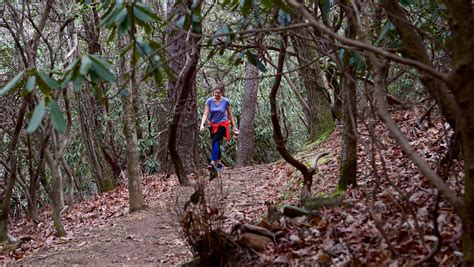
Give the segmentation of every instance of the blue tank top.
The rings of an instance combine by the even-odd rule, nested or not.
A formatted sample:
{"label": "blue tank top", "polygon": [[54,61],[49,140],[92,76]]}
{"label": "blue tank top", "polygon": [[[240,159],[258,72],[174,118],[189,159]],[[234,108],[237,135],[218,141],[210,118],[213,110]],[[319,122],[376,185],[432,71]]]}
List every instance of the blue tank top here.
{"label": "blue tank top", "polygon": [[230,104],[229,100],[227,98],[223,97],[222,98],[219,104],[218,104],[214,101],[214,97],[211,97],[206,100],[206,105],[209,106],[209,113],[208,120],[212,123],[218,123],[229,120],[228,119],[227,112],[227,108]]}

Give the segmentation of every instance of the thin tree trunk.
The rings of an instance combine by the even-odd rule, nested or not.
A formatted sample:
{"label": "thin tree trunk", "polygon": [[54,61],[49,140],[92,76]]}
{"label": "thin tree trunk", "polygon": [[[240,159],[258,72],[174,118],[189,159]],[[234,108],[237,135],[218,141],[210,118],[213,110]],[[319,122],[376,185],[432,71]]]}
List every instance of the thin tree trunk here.
{"label": "thin tree trunk", "polygon": [[338,80],[339,79],[339,75],[337,72],[336,68],[330,67],[325,72],[326,78],[330,87],[333,89],[334,99],[331,109],[332,115],[335,120],[337,119],[340,123],[342,120],[342,101],[341,88],[340,84]]}
{"label": "thin tree trunk", "polygon": [[37,194],[39,189],[39,183],[40,177],[44,177],[44,167],[45,169],[44,155],[46,147],[47,147],[50,136],[48,133],[43,139],[37,138],[39,145],[40,143],[38,154],[39,152],[39,158],[37,159],[37,163],[35,171],[30,173],[31,177],[30,180],[29,193],[31,197],[31,202],[28,206],[28,215],[30,218],[37,219],[38,214],[37,211],[38,198]]}
{"label": "thin tree trunk", "polygon": [[286,54],[286,49],[287,41],[288,37],[284,35],[282,38],[282,42],[276,70],[277,71],[274,83],[273,83],[269,99],[271,110],[271,119],[273,130],[273,138],[275,142],[277,150],[284,159],[289,163],[296,168],[302,173],[303,177],[303,186],[300,197],[300,201],[303,202],[311,196],[311,189],[313,180],[313,176],[315,172],[315,167],[309,168],[304,164],[294,158],[288,151],[285,146],[285,140],[284,140],[279,120],[277,103],[276,98],[280,86],[285,58]]}
{"label": "thin tree trunk", "polygon": [[[134,212],[144,208],[144,201],[141,189],[141,184],[140,180],[142,175],[137,151],[138,143],[135,126],[136,115],[133,108],[132,102],[133,100],[130,96],[122,95],[121,97],[123,113],[123,130],[126,142],[126,150],[128,167],[127,171],[128,177],[129,205],[129,211]],[[137,84],[135,74],[136,58],[134,54],[135,48],[133,44],[130,55],[131,59],[129,68],[127,68],[126,57],[123,57],[120,63],[120,77],[127,77],[125,70],[129,69],[130,76],[129,76],[126,84],[124,84],[124,88],[128,88],[128,91],[136,90]],[[132,29],[133,34],[130,36],[131,42],[135,42],[134,37],[134,29]],[[121,37],[118,37],[119,43],[119,48],[121,48]]]}
{"label": "thin tree trunk", "polygon": [[61,219],[61,209],[62,211],[61,198],[62,191],[63,189],[61,176],[59,170],[59,166],[61,159],[54,158],[58,155],[53,155],[47,148],[45,155],[46,161],[50,169],[52,178],[51,183],[51,193],[50,195],[52,203],[53,208],[53,212],[52,214],[54,226],[56,230],[56,235],[59,237],[65,236],[66,233]]}
{"label": "thin tree trunk", "polygon": [[247,79],[245,85],[243,100],[243,105],[241,109],[240,123],[239,127],[240,131],[237,147],[237,157],[236,164],[238,167],[250,165],[252,159],[254,147],[254,123],[258,89],[258,68],[248,62],[246,65],[246,71],[245,75]]}
{"label": "thin tree trunk", "polygon": [[0,242],[10,241],[7,227],[9,215],[10,202],[14,185],[16,180],[16,171],[17,161],[14,152],[18,143],[20,132],[22,128],[27,107],[27,98],[31,97],[26,97],[22,102],[22,104],[19,110],[18,117],[15,128],[13,136],[9,146],[9,165],[10,173],[6,182],[6,186],[4,191],[2,195],[1,211],[0,218]]}
{"label": "thin tree trunk", "polygon": [[158,102],[157,106],[158,106],[156,114],[157,120],[156,126],[158,135],[157,136],[157,144],[155,154],[160,167],[160,171],[165,171],[168,175],[171,168],[169,160],[168,140],[169,136],[168,137],[169,118],[171,113],[169,111],[170,107],[167,99],[162,105]]}
{"label": "thin tree trunk", "polygon": [[[45,159],[50,169],[52,178],[50,195],[53,206],[53,220],[57,236],[63,236],[66,234],[61,218],[61,211],[64,207],[63,178],[60,169],[61,161],[62,161],[71,135],[72,123],[72,119],[69,102],[66,89],[61,92],[64,100],[64,105],[67,121],[67,127],[65,133],[62,134],[53,129],[51,133],[52,143],[45,149]],[[44,135],[48,135],[48,130],[43,130]]]}
{"label": "thin tree trunk", "polygon": [[[105,192],[113,189],[113,172],[110,167],[105,158],[103,152],[99,143],[100,135],[97,131],[101,131],[102,127],[99,127],[93,122],[97,119],[93,118],[99,114],[92,114],[93,108],[93,99],[85,92],[82,90],[76,94],[78,101],[79,114],[82,136],[89,161],[92,174],[99,192]],[[96,133],[92,132],[96,130]]]}
{"label": "thin tree trunk", "polygon": [[[341,152],[338,187],[339,189],[344,190],[350,185],[356,186],[357,184],[356,176],[357,168],[357,109],[356,92],[357,88],[356,79],[356,74],[354,68],[349,63],[352,52],[347,49],[344,54],[342,75],[342,89],[341,93],[342,97],[342,139]],[[346,14],[351,11],[347,7],[348,2],[343,0],[343,3],[339,4]],[[355,36],[355,30],[351,24],[346,34],[352,38]]]}
{"label": "thin tree trunk", "polygon": [[349,66],[344,72],[342,94],[342,102],[343,106],[342,111],[342,131],[340,167],[340,175],[338,184],[338,188],[344,190],[350,185],[356,186],[357,158],[357,143],[356,120],[357,113],[356,100],[356,83],[354,77],[354,72]]}
{"label": "thin tree trunk", "polygon": [[74,177],[71,170],[69,166],[63,157],[61,163],[61,164],[65,172],[68,179],[67,180],[67,184],[66,203],[69,205],[73,205],[74,203],[75,186],[75,182]]}

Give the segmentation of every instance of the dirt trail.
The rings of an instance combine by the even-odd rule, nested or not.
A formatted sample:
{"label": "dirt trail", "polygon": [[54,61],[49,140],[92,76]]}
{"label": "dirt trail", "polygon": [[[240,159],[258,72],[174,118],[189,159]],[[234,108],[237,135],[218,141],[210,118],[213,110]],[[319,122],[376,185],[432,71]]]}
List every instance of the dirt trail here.
{"label": "dirt trail", "polygon": [[[183,202],[195,190],[191,187],[176,187],[160,197],[160,201],[151,203],[147,209],[136,213],[111,220],[105,225],[92,229],[88,228],[72,237],[66,238],[64,242],[41,250],[20,260],[16,264],[37,265],[77,264],[82,265],[113,265],[117,264],[158,266],[163,265],[178,265],[190,259],[191,255],[185,241],[179,234],[179,226],[174,216],[170,215],[169,207],[176,204],[174,199],[178,194]],[[226,229],[238,221],[247,221],[261,218],[266,209],[264,201],[278,197],[282,188],[276,181],[268,164],[249,168],[229,169],[224,169],[222,183],[226,197]],[[219,183],[219,178],[211,183]]]}

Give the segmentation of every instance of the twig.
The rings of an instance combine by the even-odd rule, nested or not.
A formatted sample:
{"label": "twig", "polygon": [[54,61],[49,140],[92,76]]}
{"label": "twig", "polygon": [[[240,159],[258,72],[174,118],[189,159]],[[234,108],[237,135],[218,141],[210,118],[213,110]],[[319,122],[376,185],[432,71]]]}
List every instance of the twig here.
{"label": "twig", "polygon": [[303,13],[308,20],[310,24],[318,30],[325,33],[331,37],[345,44],[353,47],[359,49],[373,53],[403,64],[412,66],[417,68],[446,83],[449,83],[449,76],[435,69],[431,66],[424,64],[418,61],[401,57],[393,53],[387,51],[379,47],[371,45],[367,42],[356,40],[341,36],[325,26],[315,19],[314,17],[307,9],[303,4],[295,0],[289,0],[288,2],[294,7],[298,10]]}
{"label": "twig", "polygon": [[439,231],[439,226],[437,220],[437,219],[439,215],[439,206],[441,198],[441,195],[439,191],[438,191],[433,212],[433,225],[434,235],[436,236],[437,240],[435,244],[433,249],[431,250],[427,256],[414,263],[414,266],[418,266],[425,262],[430,260],[440,251],[442,242],[442,237]]}

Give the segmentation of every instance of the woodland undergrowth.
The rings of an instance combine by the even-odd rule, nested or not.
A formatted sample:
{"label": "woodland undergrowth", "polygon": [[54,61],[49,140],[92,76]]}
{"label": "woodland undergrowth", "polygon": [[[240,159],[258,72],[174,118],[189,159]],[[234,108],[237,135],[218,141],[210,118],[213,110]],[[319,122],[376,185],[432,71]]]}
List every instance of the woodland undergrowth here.
{"label": "woodland undergrowth", "polygon": [[[366,265],[415,264],[420,262],[445,266],[461,264],[462,258],[460,242],[461,224],[450,205],[442,199],[438,201],[437,192],[417,169],[391,137],[386,128],[379,123],[359,122],[358,172],[358,187],[349,189],[341,195],[341,204],[335,207],[321,208],[317,220],[308,217],[290,218],[281,215],[282,205],[296,205],[301,184],[299,173],[283,161],[249,168],[261,168],[261,172],[270,172],[281,192],[266,200],[269,210],[275,211],[277,216],[273,219],[271,213],[262,217],[262,212],[253,212],[236,226],[235,222],[211,230],[231,248],[241,244],[242,232],[238,236],[230,232],[244,225],[251,225],[266,229],[274,235],[261,251],[251,248],[247,252],[249,264],[311,264],[319,263],[323,265],[343,264]],[[95,227],[126,215],[128,195],[125,183],[112,191],[74,205],[63,212],[63,218],[68,236],[63,238],[55,238],[49,210],[43,210],[38,219],[34,221],[23,218],[15,220],[15,224],[10,226],[11,234],[16,237],[27,236],[32,239],[9,251],[5,250],[0,259],[2,263],[13,262],[33,252],[74,238],[75,233],[86,230],[92,231]],[[452,133],[443,121],[434,116],[430,122],[419,122],[422,110],[413,109],[409,111],[396,111],[391,114],[418,152],[435,168],[447,151],[449,137]],[[313,195],[333,196],[337,187],[338,155],[340,148],[340,133],[337,129],[325,142],[309,146],[295,156],[303,162],[309,161],[320,152],[331,152],[329,156],[321,160],[318,173],[314,176]],[[161,193],[169,191],[178,186],[176,179],[164,179],[164,175],[144,176],[143,185],[146,203],[163,201]],[[462,186],[462,161],[456,158],[451,164],[447,177],[447,184],[460,195]],[[211,215],[217,217],[245,211],[241,210],[204,210]],[[428,257],[432,251],[436,252],[433,257]],[[373,126],[372,136],[369,130]],[[256,186],[254,190],[262,190]],[[439,252],[437,244],[440,240]]]}

